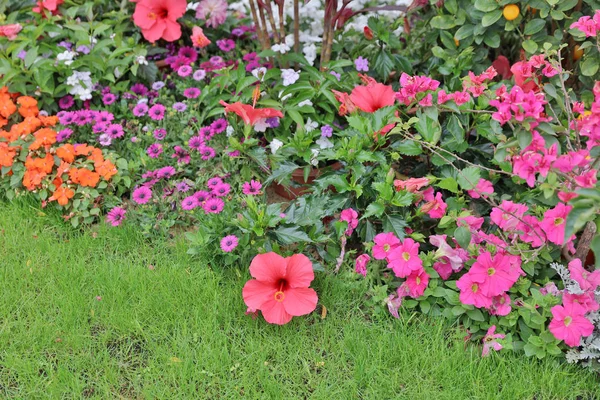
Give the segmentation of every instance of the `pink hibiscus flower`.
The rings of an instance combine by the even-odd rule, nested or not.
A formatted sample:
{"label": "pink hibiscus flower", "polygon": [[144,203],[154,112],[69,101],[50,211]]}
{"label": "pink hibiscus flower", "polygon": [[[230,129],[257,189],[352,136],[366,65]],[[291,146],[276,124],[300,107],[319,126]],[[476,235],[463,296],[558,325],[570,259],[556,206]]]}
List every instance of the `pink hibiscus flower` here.
{"label": "pink hibiscus flower", "polygon": [[153,43],[162,38],[170,42],[177,40],[181,37],[181,28],[179,24],[176,20],[184,15],[186,10],[187,4],[187,0],[140,0],[136,5],[135,11],[133,17],[135,25],[141,28],[144,38],[150,42]]}
{"label": "pink hibiscus flower", "polygon": [[413,272],[422,268],[422,261],[419,257],[419,248],[420,244],[409,238],[407,238],[399,245],[388,254],[388,267],[392,269],[397,277],[403,278],[408,276]]}
{"label": "pink hibiscus flower", "polygon": [[261,311],[266,321],[273,324],[283,325],[289,322],[293,316],[299,316],[311,313],[316,307],[318,297],[315,291],[309,287],[314,278],[314,274],[311,261],[304,255],[298,254],[285,258],[273,252],[256,255],[250,264],[250,273],[254,279],[248,280],[243,289],[243,295],[244,301],[249,308]]}
{"label": "pink hibiscus flower", "polygon": [[551,310],[553,318],[549,325],[549,330],[557,339],[562,340],[570,347],[579,346],[581,337],[585,337],[592,334],[594,326],[584,315],[586,310],[581,306],[577,304],[565,304],[564,306],[556,305]]}

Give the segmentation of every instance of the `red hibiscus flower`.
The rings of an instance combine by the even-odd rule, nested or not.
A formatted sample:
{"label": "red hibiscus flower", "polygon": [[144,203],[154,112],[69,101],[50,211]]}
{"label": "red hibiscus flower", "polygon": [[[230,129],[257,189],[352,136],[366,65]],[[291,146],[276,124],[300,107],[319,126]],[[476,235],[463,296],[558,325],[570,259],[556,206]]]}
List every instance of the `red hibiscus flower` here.
{"label": "red hibiscus flower", "polygon": [[395,93],[391,87],[380,83],[372,83],[366,86],[358,86],[354,88],[350,95],[350,99],[355,106],[364,111],[370,113],[374,112],[379,109],[384,107],[393,105],[395,101]]}
{"label": "red hibiscus flower", "polygon": [[315,291],[308,287],[314,278],[314,274],[311,262],[304,254],[298,254],[285,258],[273,252],[263,254],[258,254],[252,261],[250,267],[250,273],[254,279],[248,280],[243,289],[243,298],[249,309],[261,311],[266,321],[273,324],[283,325],[289,322],[293,316],[299,316],[311,313],[316,307],[318,297]]}
{"label": "red hibiscus flower", "polygon": [[262,119],[272,118],[275,117],[282,118],[283,114],[278,110],[271,108],[254,108],[253,106],[244,104],[237,102],[229,104],[221,100],[220,104],[224,106],[226,113],[232,112],[238,115],[242,119],[244,123],[250,125],[254,125],[258,121]]}
{"label": "red hibiscus flower", "polygon": [[58,6],[62,4],[63,4],[64,0],[38,0],[35,7],[31,10],[39,14],[43,14],[43,11],[46,10],[50,11],[55,16],[58,12]]}
{"label": "red hibiscus flower", "polygon": [[135,11],[133,17],[135,25],[140,27],[143,35],[145,39],[153,43],[161,38],[171,42],[181,38],[181,28],[179,24],[176,20],[184,15],[186,10],[187,4],[186,0],[141,0],[137,2]]}

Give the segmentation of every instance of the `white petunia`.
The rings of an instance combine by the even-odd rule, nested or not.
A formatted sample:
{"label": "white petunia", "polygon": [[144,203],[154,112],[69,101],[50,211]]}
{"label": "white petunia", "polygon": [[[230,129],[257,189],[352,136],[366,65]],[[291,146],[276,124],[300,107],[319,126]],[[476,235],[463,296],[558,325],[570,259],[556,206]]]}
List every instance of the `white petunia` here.
{"label": "white petunia", "polygon": [[267,124],[266,119],[262,118],[258,120],[257,120],[255,124],[254,125],[254,130],[257,132],[265,132],[267,128],[271,127]]}
{"label": "white petunia", "polygon": [[276,44],[271,47],[272,50],[279,53],[283,54],[287,53],[290,49],[290,48],[287,44],[283,43],[281,44]]}
{"label": "white petunia", "polygon": [[267,71],[268,70],[264,67],[260,67],[251,71],[251,73],[254,77],[258,79],[262,82]]}
{"label": "white petunia", "polygon": [[57,55],[57,60],[60,61],[64,61],[65,66],[66,65],[70,65],[73,63],[74,59],[77,54],[76,52],[70,51],[67,50]]}
{"label": "white petunia", "polygon": [[136,62],[141,65],[148,65],[148,61],[147,61],[145,56],[141,55],[136,57]]}
{"label": "white petunia", "polygon": [[283,142],[282,142],[276,138],[272,140],[269,145],[271,150],[272,154],[274,154],[283,146]]}

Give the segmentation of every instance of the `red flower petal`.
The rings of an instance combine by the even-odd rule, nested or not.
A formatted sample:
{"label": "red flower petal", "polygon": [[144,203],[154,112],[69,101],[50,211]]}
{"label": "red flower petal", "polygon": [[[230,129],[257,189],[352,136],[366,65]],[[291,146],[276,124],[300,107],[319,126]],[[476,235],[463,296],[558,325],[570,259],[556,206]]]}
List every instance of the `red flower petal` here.
{"label": "red flower petal", "polygon": [[285,278],[291,288],[307,288],[314,279],[314,273],[311,261],[303,254],[296,254],[287,258],[287,266]]}
{"label": "red flower petal", "polygon": [[274,283],[285,277],[287,261],[281,256],[271,251],[270,253],[260,254],[254,257],[249,268],[251,276],[263,282]]}
{"label": "red flower petal", "polygon": [[299,316],[308,314],[315,310],[318,300],[318,296],[314,290],[309,288],[297,288],[293,289],[289,289],[284,292],[285,297],[283,303],[286,312],[293,316]]}
{"label": "red flower petal", "polygon": [[244,301],[247,306],[254,309],[261,309],[262,305],[266,302],[274,299],[274,295],[278,288],[273,284],[252,279],[247,282],[244,287],[242,292]]}
{"label": "red flower petal", "polygon": [[284,307],[283,302],[279,302],[273,299],[263,304],[261,311],[265,320],[269,323],[280,325],[283,325],[287,323],[292,319],[292,315],[287,312]]}

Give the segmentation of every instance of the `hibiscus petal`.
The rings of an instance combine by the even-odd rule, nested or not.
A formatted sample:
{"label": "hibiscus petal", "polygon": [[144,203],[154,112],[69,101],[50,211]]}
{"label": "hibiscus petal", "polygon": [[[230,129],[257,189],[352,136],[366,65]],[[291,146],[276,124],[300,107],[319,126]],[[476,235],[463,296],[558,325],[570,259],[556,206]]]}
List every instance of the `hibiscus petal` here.
{"label": "hibiscus petal", "polygon": [[164,20],[159,20],[149,29],[142,29],[142,33],[145,39],[152,43],[153,43],[160,39],[162,36],[166,27]]}
{"label": "hibiscus petal", "polygon": [[289,286],[292,288],[307,288],[314,279],[314,273],[311,261],[303,254],[296,254],[287,258],[287,267],[285,276]]}
{"label": "hibiscus petal", "polygon": [[136,25],[142,29],[149,29],[157,22],[155,18],[149,18],[149,15],[153,12],[152,9],[145,6],[141,4],[138,4],[134,12],[133,17],[135,25]]}
{"label": "hibiscus petal", "polygon": [[163,34],[163,39],[170,42],[177,40],[181,37],[182,32],[179,23],[173,21],[168,19],[165,20],[166,24],[166,28]]}
{"label": "hibiscus petal", "polygon": [[255,309],[261,309],[261,306],[266,302],[273,299],[274,295],[277,290],[278,289],[271,284],[253,279],[247,282],[244,287],[242,292],[244,301],[248,307]]}
{"label": "hibiscus petal", "polygon": [[286,312],[294,316],[299,316],[308,314],[315,310],[318,299],[316,292],[310,288],[297,288],[293,289],[285,290],[285,297],[283,303]]}
{"label": "hibiscus petal", "polygon": [[266,282],[276,282],[285,277],[287,261],[281,256],[271,251],[270,253],[260,254],[254,257],[249,268],[251,276],[257,279]]}
{"label": "hibiscus petal", "polygon": [[287,323],[292,319],[292,315],[287,312],[286,311],[283,305],[283,302],[278,302],[273,299],[263,304],[261,311],[265,320],[269,323],[280,325],[283,325]]}

